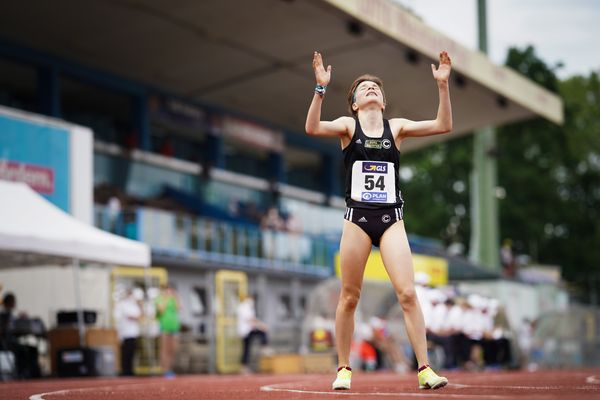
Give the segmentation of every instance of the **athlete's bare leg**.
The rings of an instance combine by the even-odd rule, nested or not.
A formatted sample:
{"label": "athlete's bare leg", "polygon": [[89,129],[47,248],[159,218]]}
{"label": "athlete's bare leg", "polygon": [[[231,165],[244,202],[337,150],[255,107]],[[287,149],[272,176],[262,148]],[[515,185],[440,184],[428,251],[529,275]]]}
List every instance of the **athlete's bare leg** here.
{"label": "athlete's bare leg", "polygon": [[168,362],[168,356],[169,358],[168,351],[169,351],[168,346],[169,335],[167,333],[163,332],[162,331],[160,338],[160,362],[161,368],[163,373],[166,373],[170,368]]}
{"label": "athlete's bare leg", "polygon": [[172,334],[168,334],[167,341],[167,350],[166,367],[168,371],[171,371],[173,367],[174,345],[174,341],[175,339],[174,334],[170,333]]}
{"label": "athlete's bare leg", "polygon": [[419,367],[428,364],[426,334],[424,319],[423,314],[414,287],[414,275],[412,257],[403,221],[399,221],[386,230],[381,239],[380,245],[381,255],[387,272],[389,276],[403,311],[408,336],[416,356]]}
{"label": "athlete's bare leg", "polygon": [[340,247],[341,289],[336,312],[336,332],[335,336],[338,355],[338,366],[349,366],[349,356],[352,338],[354,330],[354,315],[359,299],[362,285],[364,269],[372,246],[371,241],[367,234],[359,227],[351,222],[344,220],[343,230]]}

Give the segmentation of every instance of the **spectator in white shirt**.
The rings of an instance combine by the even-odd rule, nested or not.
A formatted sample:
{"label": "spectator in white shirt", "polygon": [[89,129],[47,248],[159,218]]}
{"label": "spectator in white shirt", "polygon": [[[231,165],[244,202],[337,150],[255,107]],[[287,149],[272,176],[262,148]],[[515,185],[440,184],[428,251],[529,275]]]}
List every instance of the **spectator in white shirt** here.
{"label": "spectator in white shirt", "polygon": [[254,338],[259,339],[262,346],[265,347],[268,343],[268,339],[267,334],[268,328],[266,324],[259,320],[256,316],[254,298],[251,296],[246,296],[239,304],[237,308],[237,329],[238,335],[243,339],[243,349],[241,362],[242,366],[242,372],[247,373],[251,372],[249,366],[251,345]]}
{"label": "spectator in white shirt", "polygon": [[488,330],[484,336],[484,353],[486,368],[498,369],[504,367],[509,367],[512,360],[512,356],[511,343],[509,339],[511,335],[510,327],[504,309],[500,305],[497,299],[490,299],[487,305],[487,310],[484,310],[487,318]]}
{"label": "spectator in white shirt", "polygon": [[118,334],[121,341],[121,374],[124,376],[134,376],[134,371],[133,366],[135,354],[137,339],[140,335],[140,321],[142,317],[142,311],[140,303],[136,295],[132,289],[127,289],[123,298],[118,301],[115,306],[114,313]]}
{"label": "spectator in white shirt", "polygon": [[468,302],[470,306],[470,310],[465,319],[466,333],[470,340],[471,344],[471,352],[470,357],[471,365],[478,368],[482,368],[486,364],[491,363],[495,358],[496,351],[495,344],[490,338],[493,330],[493,317],[489,314],[488,309],[489,299],[479,295],[474,295],[469,296]]}
{"label": "spectator in white shirt", "polygon": [[453,336],[454,330],[449,328],[448,324],[451,308],[453,307],[454,303],[452,299],[448,299],[440,290],[439,293],[434,296],[435,299],[431,319],[432,322],[428,334],[428,339],[440,346],[441,346],[444,351],[444,360],[443,367],[446,369],[453,369],[457,367],[456,356],[456,349],[455,340]]}
{"label": "spectator in white shirt", "polygon": [[448,332],[452,336],[452,341],[455,351],[456,362],[459,367],[465,365],[470,361],[471,349],[471,341],[467,335],[468,327],[466,326],[471,318],[471,308],[465,298],[460,297],[455,300],[455,304],[450,308],[445,326]]}

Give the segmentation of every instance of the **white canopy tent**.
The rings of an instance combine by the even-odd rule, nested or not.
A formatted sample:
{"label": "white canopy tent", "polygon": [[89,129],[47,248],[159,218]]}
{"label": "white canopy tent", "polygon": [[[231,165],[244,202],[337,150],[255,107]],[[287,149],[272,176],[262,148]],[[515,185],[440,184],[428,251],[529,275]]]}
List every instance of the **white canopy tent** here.
{"label": "white canopy tent", "polygon": [[25,264],[31,264],[31,260],[49,257],[53,259],[77,260],[110,264],[146,267],[150,265],[150,248],[146,244],[117,236],[81,222],[58,208],[39,195],[25,184],[5,181],[0,181],[0,267],[12,267]]}
{"label": "white canopy tent", "polygon": [[[17,183],[0,180],[0,268],[39,265],[43,263],[53,263],[58,264],[73,263],[74,270],[76,307],[81,314],[81,300],[79,284],[79,265],[80,261],[117,265],[148,267],[151,261],[150,247],[143,243],[117,236],[81,222],[58,208],[39,195],[28,186],[22,183]],[[80,314],[79,319],[80,337],[83,345],[84,330],[83,319]]]}

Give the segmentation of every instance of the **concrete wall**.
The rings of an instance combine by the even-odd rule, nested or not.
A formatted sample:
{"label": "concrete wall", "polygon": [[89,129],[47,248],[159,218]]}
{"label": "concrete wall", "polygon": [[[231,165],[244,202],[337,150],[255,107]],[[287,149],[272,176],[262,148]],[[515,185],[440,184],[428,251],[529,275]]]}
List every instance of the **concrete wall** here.
{"label": "concrete wall", "polygon": [[[297,351],[300,341],[298,337],[302,320],[304,316],[303,301],[306,305],[311,291],[317,285],[318,281],[293,277],[288,278],[267,276],[267,274],[254,272],[246,272],[248,276],[248,292],[257,296],[256,312],[257,317],[265,322],[269,327],[274,341],[279,342],[291,351]],[[190,327],[195,334],[199,334],[202,328],[207,335],[213,322],[211,315],[214,305],[214,272],[210,270],[198,270],[179,268],[169,268],[169,282],[174,284],[182,302],[182,309],[180,314],[182,322]],[[204,306],[208,311],[202,315],[194,311],[195,294],[195,288],[204,288],[207,296]]]}
{"label": "concrete wall", "polygon": [[479,282],[473,281],[460,283],[458,287],[461,293],[475,293],[484,296],[497,298],[501,303],[505,307],[509,321],[514,329],[518,328],[525,317],[531,320],[538,318],[543,312],[554,310],[565,310],[568,306],[568,296],[564,289],[549,285],[542,284],[536,285],[513,281],[503,280],[485,281]]}

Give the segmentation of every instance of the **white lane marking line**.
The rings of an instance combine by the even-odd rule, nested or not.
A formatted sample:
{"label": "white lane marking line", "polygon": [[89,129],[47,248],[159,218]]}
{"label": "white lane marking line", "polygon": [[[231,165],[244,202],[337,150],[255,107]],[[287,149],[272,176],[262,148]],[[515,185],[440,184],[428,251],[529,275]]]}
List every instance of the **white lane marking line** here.
{"label": "white lane marking line", "polygon": [[[284,388],[275,386],[292,385],[298,385],[298,382],[292,382],[288,384],[285,383],[281,384],[267,385],[260,387],[260,391],[267,391],[297,393],[312,394],[327,395],[358,396],[380,396],[411,397],[429,397],[433,395],[438,395],[447,398],[458,398],[463,399],[467,398],[478,399],[512,399],[512,396],[467,394],[450,394],[442,390],[426,390],[421,393],[389,392],[360,392],[338,391],[320,391],[296,389]],[[447,387],[451,389],[454,385],[448,383]]]}
{"label": "white lane marking line", "polygon": [[65,395],[77,393],[84,393],[89,391],[104,390],[114,390],[136,386],[147,386],[147,383],[133,383],[129,384],[125,384],[107,386],[87,387],[83,388],[63,389],[55,391],[37,394],[34,394],[29,397],[29,400],[45,400],[43,396]]}
{"label": "white lane marking line", "polygon": [[29,400],[44,400],[43,396],[50,395],[66,395],[70,393],[70,390],[66,389],[68,390],[59,390],[59,391],[43,393],[39,394],[35,394],[29,397]]}
{"label": "white lane marking line", "polygon": [[591,384],[600,384],[600,379],[599,379],[594,375],[590,376],[589,376],[585,378],[586,383]]}
{"label": "white lane marking line", "polygon": [[72,393],[83,392],[84,392],[90,389],[101,389],[101,387],[96,387],[98,388],[84,388],[66,389],[50,392],[43,393],[39,394],[35,394],[29,397],[29,400],[45,400],[44,396],[56,395],[60,395],[64,396]]}
{"label": "white lane marking line", "polygon": [[[567,389],[572,390],[580,390],[584,391],[587,390],[591,390],[595,391],[598,389],[588,386],[578,386],[574,387],[568,386],[513,386],[491,385],[476,385],[458,384],[454,383],[448,385],[458,389],[467,388],[475,389],[473,388],[490,389],[503,389],[526,390],[563,390]],[[600,383],[600,381],[597,382]]]}

